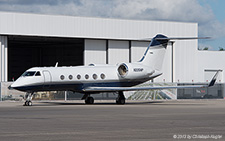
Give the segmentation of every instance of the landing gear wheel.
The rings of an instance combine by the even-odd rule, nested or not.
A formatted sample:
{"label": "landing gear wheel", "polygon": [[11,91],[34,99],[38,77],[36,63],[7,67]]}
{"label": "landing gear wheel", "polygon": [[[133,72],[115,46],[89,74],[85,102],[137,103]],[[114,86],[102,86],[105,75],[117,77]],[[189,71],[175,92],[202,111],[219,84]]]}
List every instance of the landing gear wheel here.
{"label": "landing gear wheel", "polygon": [[123,93],[123,91],[119,91],[118,93],[118,97],[116,99],[116,104],[120,104],[121,105],[125,104],[125,99],[126,99]]}
{"label": "landing gear wheel", "polygon": [[22,106],[32,106],[32,102],[30,101],[25,101],[24,105]]}
{"label": "landing gear wheel", "polygon": [[85,101],[86,104],[93,104],[94,102],[94,98],[92,97],[87,97]]}
{"label": "landing gear wheel", "polygon": [[117,98],[116,100],[116,104],[119,104],[124,105],[125,103],[125,99],[123,98]]}
{"label": "landing gear wheel", "polygon": [[25,101],[23,106],[27,106],[27,104],[28,106],[27,101]]}
{"label": "landing gear wheel", "polygon": [[30,101],[28,101],[28,106],[32,106],[32,102]]}

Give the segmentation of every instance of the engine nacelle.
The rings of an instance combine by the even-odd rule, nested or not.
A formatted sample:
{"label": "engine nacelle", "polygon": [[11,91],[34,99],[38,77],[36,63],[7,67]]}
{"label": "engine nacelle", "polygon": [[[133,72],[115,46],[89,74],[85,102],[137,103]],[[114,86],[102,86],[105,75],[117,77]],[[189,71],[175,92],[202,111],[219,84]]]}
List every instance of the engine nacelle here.
{"label": "engine nacelle", "polygon": [[140,64],[130,63],[122,63],[118,65],[118,69],[117,69],[119,77],[124,79],[128,79],[145,78],[152,75],[154,72],[155,71],[150,68],[146,66]]}

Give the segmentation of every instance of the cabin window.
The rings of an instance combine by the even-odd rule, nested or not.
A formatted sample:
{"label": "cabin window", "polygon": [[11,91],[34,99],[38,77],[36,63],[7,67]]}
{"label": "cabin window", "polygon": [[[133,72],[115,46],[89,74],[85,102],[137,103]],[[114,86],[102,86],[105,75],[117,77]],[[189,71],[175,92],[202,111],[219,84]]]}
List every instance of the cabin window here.
{"label": "cabin window", "polygon": [[61,75],[60,78],[62,80],[64,80],[65,76],[63,75]]}
{"label": "cabin window", "polygon": [[85,79],[89,79],[89,75],[87,73],[85,76]]}
{"label": "cabin window", "polygon": [[25,72],[21,75],[25,77],[30,76],[35,76],[33,75],[37,72],[35,71],[27,71]]}
{"label": "cabin window", "polygon": [[97,75],[95,74],[93,74],[93,79],[97,79]]}
{"label": "cabin window", "polygon": [[36,76],[41,76],[40,72],[38,70],[35,75]]}
{"label": "cabin window", "polygon": [[78,74],[77,77],[77,79],[81,79],[81,75]]}
{"label": "cabin window", "polygon": [[73,78],[73,76],[71,75],[69,75],[69,79],[72,80]]}
{"label": "cabin window", "polygon": [[101,73],[103,74],[100,75],[101,79],[105,79],[105,74]]}

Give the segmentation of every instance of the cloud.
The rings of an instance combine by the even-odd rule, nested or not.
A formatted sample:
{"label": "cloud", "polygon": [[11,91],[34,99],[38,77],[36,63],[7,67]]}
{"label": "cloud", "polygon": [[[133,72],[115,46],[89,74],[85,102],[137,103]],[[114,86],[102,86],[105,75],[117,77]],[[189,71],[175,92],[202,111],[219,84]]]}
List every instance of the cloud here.
{"label": "cloud", "polygon": [[190,22],[199,22],[199,36],[205,36],[218,37],[225,36],[225,28],[224,23],[219,22],[216,18],[212,10],[209,5],[200,5],[197,0],[112,0],[114,1],[106,0],[31,0],[0,0],[0,11],[12,11],[33,13],[50,14],[64,15],[85,16],[92,17],[121,18],[130,19],[153,20],[160,20]]}

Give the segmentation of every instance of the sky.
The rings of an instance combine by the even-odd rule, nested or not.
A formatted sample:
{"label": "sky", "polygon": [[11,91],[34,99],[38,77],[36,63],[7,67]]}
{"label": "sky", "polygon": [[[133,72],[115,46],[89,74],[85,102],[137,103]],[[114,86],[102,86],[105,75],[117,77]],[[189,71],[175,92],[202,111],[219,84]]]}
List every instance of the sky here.
{"label": "sky", "polygon": [[63,15],[93,17],[114,18],[123,19],[146,20],[174,21],[183,22],[198,22],[198,31],[199,37],[211,37],[211,40],[199,40],[199,48],[201,49],[207,47],[211,50],[217,50],[220,48],[225,48],[225,0],[0,0],[0,11],[22,12],[29,13]]}

